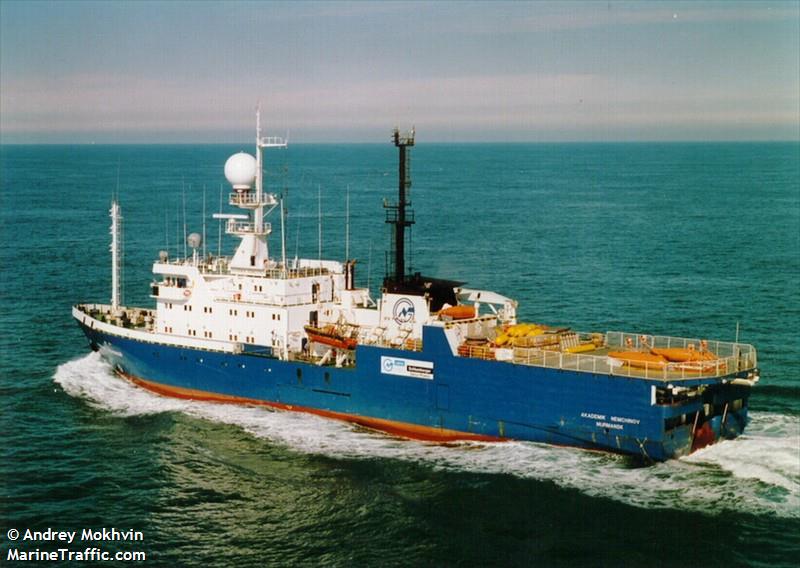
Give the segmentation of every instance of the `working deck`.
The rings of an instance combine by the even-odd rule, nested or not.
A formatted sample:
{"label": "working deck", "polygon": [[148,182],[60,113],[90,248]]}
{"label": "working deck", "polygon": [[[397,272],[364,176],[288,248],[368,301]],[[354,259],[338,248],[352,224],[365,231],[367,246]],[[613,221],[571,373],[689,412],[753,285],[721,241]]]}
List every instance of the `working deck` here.
{"label": "working deck", "polygon": [[681,363],[655,364],[644,363],[634,366],[609,356],[611,352],[633,350],[645,352],[650,348],[685,348],[702,344],[700,339],[632,334],[623,332],[610,331],[604,334],[576,332],[578,336],[586,339],[602,337],[602,341],[587,352],[573,353],[556,348],[514,347],[495,349],[489,346],[462,346],[459,350],[459,356],[503,360],[509,363],[600,374],[650,379],[659,381],[688,380],[732,376],[754,371],[757,366],[757,356],[755,348],[750,344],[716,341],[707,341],[707,349],[716,355],[715,359],[706,361]]}
{"label": "working deck", "polygon": [[[462,344],[458,350],[458,356],[555,369],[625,377],[643,378],[661,382],[742,376],[757,369],[757,354],[753,345],[731,342],[707,341],[707,349],[717,355],[717,359],[695,363],[643,364],[639,366],[630,365],[608,355],[612,352],[632,349],[645,351],[649,348],[684,348],[702,343],[700,339],[645,335],[610,331],[604,334],[575,332],[577,336],[586,339],[591,338],[598,343],[590,351],[575,353],[553,348],[519,347],[496,348],[489,344],[471,346]],[[155,333],[155,311],[146,308],[120,307],[115,313],[109,305],[95,304],[84,304],[75,307],[93,319],[122,328]],[[421,340],[399,340],[392,342],[384,341],[377,330],[359,329],[356,335],[360,344],[371,345],[418,352],[425,350]],[[234,352],[238,351],[235,344],[231,344]],[[300,354],[294,354],[293,359],[298,359]]]}

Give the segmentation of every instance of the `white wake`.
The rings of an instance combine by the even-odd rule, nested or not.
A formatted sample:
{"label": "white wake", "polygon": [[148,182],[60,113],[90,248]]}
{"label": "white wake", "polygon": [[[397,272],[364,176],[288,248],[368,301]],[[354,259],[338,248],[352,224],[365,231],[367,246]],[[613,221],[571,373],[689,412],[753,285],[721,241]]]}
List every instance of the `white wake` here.
{"label": "white wake", "polygon": [[374,457],[416,461],[438,469],[486,473],[504,473],[526,478],[550,481],[561,486],[577,489],[589,495],[608,498],[639,507],[684,509],[714,514],[724,511],[735,511],[800,518],[800,418],[773,413],[753,413],[746,434],[734,440],[715,444],[682,459],[640,468],[631,468],[627,459],[618,456],[524,442],[488,443],[468,443],[448,446],[401,440],[355,428],[347,424],[300,413],[272,411],[262,408],[185,401],[158,396],[136,387],[113,374],[111,369],[96,352],[59,366],[53,378],[69,395],[84,399],[92,406],[122,416],[178,412],[211,421],[238,426],[252,435],[300,452],[321,454],[332,457],[364,459]]}

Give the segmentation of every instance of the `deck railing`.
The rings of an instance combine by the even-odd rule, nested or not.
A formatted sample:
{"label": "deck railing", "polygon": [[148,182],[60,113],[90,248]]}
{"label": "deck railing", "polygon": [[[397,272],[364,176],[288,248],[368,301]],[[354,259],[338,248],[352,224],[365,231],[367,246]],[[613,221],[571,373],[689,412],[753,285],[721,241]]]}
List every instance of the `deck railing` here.
{"label": "deck railing", "polygon": [[[733,370],[745,370],[755,368],[757,364],[757,354],[755,349],[752,345],[740,343],[711,340],[703,340],[687,338],[618,332],[610,332],[606,333],[606,343],[609,348],[627,348],[628,343],[632,343],[637,350],[648,347],[657,348],[687,348],[692,345],[699,350],[701,341],[707,341],[706,349],[715,354],[721,360],[734,359]],[[703,363],[711,363],[714,361],[707,361]]]}
{"label": "deck railing", "polygon": [[[642,362],[635,366],[629,365],[620,360],[608,356],[605,349],[603,354],[581,353],[574,354],[552,349],[525,347],[493,348],[486,345],[461,345],[458,350],[459,356],[492,360],[500,360],[526,365],[599,374],[663,380],[675,380],[714,377],[755,369],[757,362],[756,352],[752,345],[710,340],[706,348],[719,356],[715,360],[678,363],[654,363]],[[620,332],[607,332],[605,348],[622,348],[629,349],[628,338],[632,340],[634,348],[644,348],[645,343],[652,347],[688,347],[691,343],[697,348],[701,340],[661,336],[642,336]]]}
{"label": "deck railing", "polygon": [[104,304],[81,304],[76,306],[77,309],[94,319],[129,329],[141,329],[152,330],[154,320],[156,316],[155,310],[142,308],[119,306],[115,312],[110,305]]}
{"label": "deck railing", "polygon": [[735,372],[749,369],[753,366],[743,365],[734,357],[729,357],[694,363],[643,363],[636,367],[624,364],[619,360],[603,355],[575,354],[537,349],[514,348],[513,363],[565,370],[569,370],[599,374],[665,380],[723,376]]}
{"label": "deck railing", "polygon": [[229,193],[229,204],[235,206],[249,206],[256,207],[259,205],[267,206],[274,205],[278,202],[273,195],[267,193],[263,193],[260,202],[256,193],[247,191],[249,192],[243,192]]}
{"label": "deck railing", "polygon": [[[235,234],[242,233],[256,233],[256,228],[255,223],[248,221],[241,221],[234,219],[228,219],[226,226],[226,232]],[[269,234],[271,231],[271,223],[263,223],[261,231],[257,234]]]}

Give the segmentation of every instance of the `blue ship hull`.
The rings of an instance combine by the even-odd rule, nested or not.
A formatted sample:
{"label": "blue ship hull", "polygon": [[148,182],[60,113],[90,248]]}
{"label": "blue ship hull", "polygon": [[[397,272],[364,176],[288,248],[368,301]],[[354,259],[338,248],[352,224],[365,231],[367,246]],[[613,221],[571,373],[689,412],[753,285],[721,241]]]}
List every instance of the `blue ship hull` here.
{"label": "blue ship hull", "polygon": [[[185,398],[259,404],[304,411],[345,420],[408,437],[432,440],[478,439],[489,440],[514,439],[631,454],[653,462],[681,456],[719,439],[736,437],[746,428],[749,386],[735,383],[736,375],[682,381],[682,386],[705,386],[702,396],[682,401],[659,401],[657,394],[668,385],[649,379],[571,371],[453,356],[441,327],[424,327],[422,351],[414,352],[362,345],[356,348],[354,368],[338,368],[277,359],[266,349],[233,354],[136,340],[93,328],[88,322],[79,322],[93,349],[99,350],[121,374],[156,392]],[[431,375],[407,376],[385,372],[387,361],[412,364],[418,362],[420,370],[432,369]]]}

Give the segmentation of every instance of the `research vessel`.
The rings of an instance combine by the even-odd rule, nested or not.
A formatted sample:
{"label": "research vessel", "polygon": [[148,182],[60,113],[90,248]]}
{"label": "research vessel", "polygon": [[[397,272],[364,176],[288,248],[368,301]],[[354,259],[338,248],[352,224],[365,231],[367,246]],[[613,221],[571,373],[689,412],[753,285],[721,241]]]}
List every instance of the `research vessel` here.
{"label": "research vessel", "polygon": [[273,226],[264,218],[278,208],[283,229],[283,201],[264,187],[264,150],[287,147],[284,138],[263,137],[257,116],[255,156],[241,152],[230,157],[223,168],[231,187],[227,203],[242,212],[214,214],[240,242],[232,256],[201,255],[199,234],[187,236],[192,253],[173,259],[163,250],[152,265],[151,307],[124,306],[120,301],[120,211],[116,200],[111,207],[111,304],[77,304],[71,310],[93,350],[99,351],[121,377],[160,395],[213,402],[261,405],[285,411],[300,411],[349,422],[392,435],[434,442],[523,440],[634,455],[651,462],[683,456],[718,440],[735,438],[746,429],[750,389],[759,380],[756,349],[750,344],[603,330],[582,331],[517,320],[517,301],[493,291],[468,288],[464,283],[406,271],[405,232],[415,222],[410,200],[410,152],[414,144],[414,131],[391,135],[399,154],[397,202],[385,202],[386,222],[393,228],[386,275],[378,299],[356,283],[356,260],[287,259],[282,230],[280,254],[273,254],[269,244]]}

